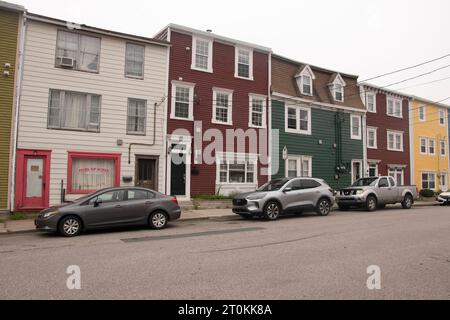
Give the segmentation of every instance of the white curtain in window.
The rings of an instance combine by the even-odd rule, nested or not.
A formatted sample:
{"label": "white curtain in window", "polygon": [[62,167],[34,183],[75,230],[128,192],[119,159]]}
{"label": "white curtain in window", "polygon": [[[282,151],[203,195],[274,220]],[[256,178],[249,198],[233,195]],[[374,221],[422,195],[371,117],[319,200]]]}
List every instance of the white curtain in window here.
{"label": "white curtain in window", "polygon": [[141,77],[143,76],[144,52],[144,47],[140,45],[128,44],[127,43],[126,54],[126,71],[127,75]]}
{"label": "white curtain in window", "polygon": [[86,128],[87,99],[87,95],[77,93],[69,92],[65,92],[65,108],[63,116],[63,128],[82,129]]}
{"label": "white curtain in window", "polygon": [[98,71],[98,59],[100,48],[100,39],[93,37],[85,36],[81,36],[80,45],[80,61],[78,62],[78,66],[81,70],[92,71]]}
{"label": "white curtain in window", "polygon": [[75,59],[77,54],[78,48],[78,35],[73,33],[61,31],[59,31],[58,34],[57,46],[58,50],[57,55],[59,57],[68,57],[73,58]]}
{"label": "white curtain in window", "polygon": [[96,190],[108,187],[113,187],[115,183],[115,160],[109,159],[90,159],[74,158],[72,161],[72,182],[71,184],[72,190],[80,190],[87,191]]}

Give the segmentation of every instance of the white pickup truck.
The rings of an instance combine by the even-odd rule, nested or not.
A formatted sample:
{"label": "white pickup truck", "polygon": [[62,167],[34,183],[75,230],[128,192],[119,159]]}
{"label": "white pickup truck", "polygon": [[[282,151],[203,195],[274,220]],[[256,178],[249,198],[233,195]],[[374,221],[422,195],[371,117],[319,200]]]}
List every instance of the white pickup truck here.
{"label": "white pickup truck", "polygon": [[418,197],[418,192],[417,187],[413,185],[409,186],[397,186],[395,180],[389,176],[383,176],[379,177],[360,178],[352,184],[352,186],[344,189],[338,190],[336,197],[336,202],[338,205],[340,210],[345,211],[352,207],[363,207],[372,212],[378,208],[383,208],[388,204],[392,204],[401,203],[404,209],[410,209],[415,201]]}

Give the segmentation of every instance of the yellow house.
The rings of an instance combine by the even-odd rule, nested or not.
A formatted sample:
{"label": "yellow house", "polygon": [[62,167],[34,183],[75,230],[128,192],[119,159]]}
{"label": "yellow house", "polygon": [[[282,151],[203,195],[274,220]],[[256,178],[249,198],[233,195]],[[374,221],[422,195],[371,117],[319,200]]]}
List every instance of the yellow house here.
{"label": "yellow house", "polygon": [[411,148],[412,173],[413,183],[416,184],[419,190],[426,189],[430,189],[436,191],[447,191],[449,184],[449,143],[448,114],[450,106],[434,102],[418,97],[414,97],[410,107],[410,116]]}

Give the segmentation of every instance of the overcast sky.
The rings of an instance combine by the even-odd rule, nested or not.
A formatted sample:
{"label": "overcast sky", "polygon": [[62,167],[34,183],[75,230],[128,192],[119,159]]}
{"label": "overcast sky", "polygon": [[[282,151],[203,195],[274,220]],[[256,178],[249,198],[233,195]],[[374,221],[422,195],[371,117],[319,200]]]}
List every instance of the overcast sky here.
{"label": "overcast sky", "polygon": [[[225,0],[221,1],[205,0],[165,0],[156,1],[130,0],[122,1],[86,0],[7,0],[24,6],[31,12],[98,27],[145,36],[153,36],[168,23],[176,23],[203,30],[212,29],[214,33],[270,47],[278,54],[315,65],[343,72],[359,75],[361,80],[445,55],[450,53],[450,0],[336,0],[281,0],[271,1]],[[402,89],[428,82],[450,77],[450,66],[435,73],[391,87],[436,101],[450,96],[450,79],[412,88]],[[450,57],[416,69],[372,81],[375,85],[383,86],[449,65]],[[450,104],[450,99],[444,102]]]}

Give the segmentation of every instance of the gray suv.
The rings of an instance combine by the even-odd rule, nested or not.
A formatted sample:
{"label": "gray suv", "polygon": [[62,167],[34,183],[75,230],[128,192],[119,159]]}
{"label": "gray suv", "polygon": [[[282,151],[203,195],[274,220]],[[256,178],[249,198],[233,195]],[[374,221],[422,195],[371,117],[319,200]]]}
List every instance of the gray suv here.
{"label": "gray suv", "polygon": [[300,178],[282,178],[273,180],[265,184],[254,192],[238,194],[233,200],[233,212],[245,218],[249,218],[255,216],[262,216],[269,220],[276,220],[280,214],[299,213],[303,211],[316,211],[319,215],[324,216],[328,215],[334,202],[334,190],[322,179],[298,177]]}

